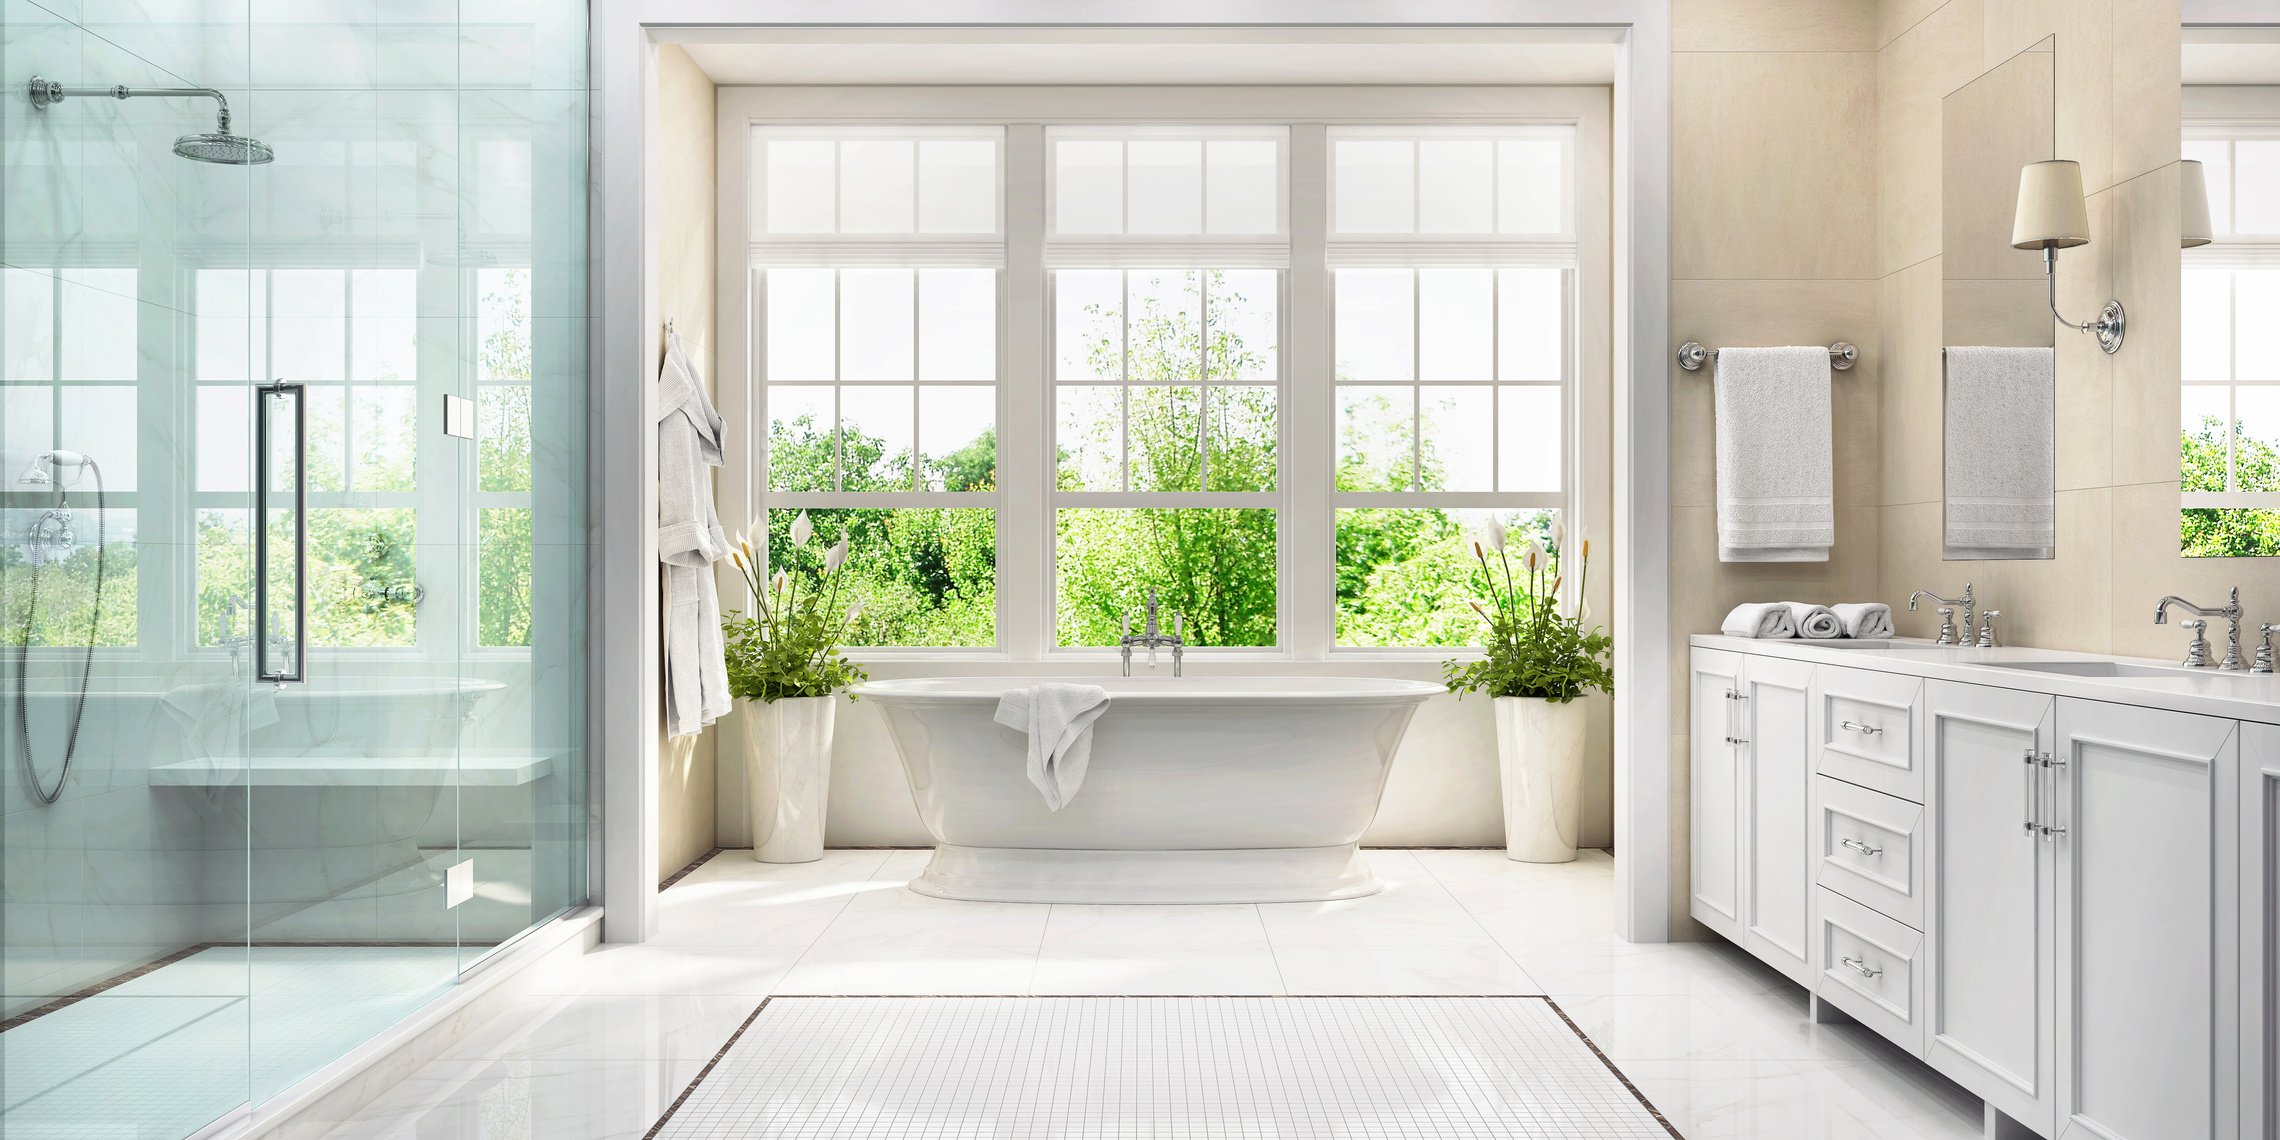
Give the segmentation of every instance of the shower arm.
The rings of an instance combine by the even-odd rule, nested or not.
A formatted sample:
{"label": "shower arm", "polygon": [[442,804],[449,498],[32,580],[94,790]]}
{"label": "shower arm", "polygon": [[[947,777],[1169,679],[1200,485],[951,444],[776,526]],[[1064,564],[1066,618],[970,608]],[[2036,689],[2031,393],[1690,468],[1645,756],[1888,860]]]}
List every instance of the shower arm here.
{"label": "shower arm", "polygon": [[108,97],[120,100],[143,97],[180,98],[213,98],[218,104],[218,130],[225,134],[230,133],[230,112],[224,93],[210,88],[131,88],[125,85],[106,87],[66,87],[56,81],[35,77],[28,82],[29,99],[35,108],[43,108],[71,97]]}

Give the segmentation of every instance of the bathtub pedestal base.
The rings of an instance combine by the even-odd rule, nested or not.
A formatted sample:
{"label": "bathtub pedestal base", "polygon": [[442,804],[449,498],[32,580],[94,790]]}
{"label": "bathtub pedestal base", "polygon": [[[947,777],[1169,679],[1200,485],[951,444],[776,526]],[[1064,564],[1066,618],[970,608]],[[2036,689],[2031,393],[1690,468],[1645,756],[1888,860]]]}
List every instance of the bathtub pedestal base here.
{"label": "bathtub pedestal base", "polygon": [[1353,845],[1314,848],[1133,851],[971,847],[939,844],[924,873],[909,883],[912,890],[934,897],[973,901],[1087,904],[1186,904],[1324,901],[1368,896],[1383,889]]}

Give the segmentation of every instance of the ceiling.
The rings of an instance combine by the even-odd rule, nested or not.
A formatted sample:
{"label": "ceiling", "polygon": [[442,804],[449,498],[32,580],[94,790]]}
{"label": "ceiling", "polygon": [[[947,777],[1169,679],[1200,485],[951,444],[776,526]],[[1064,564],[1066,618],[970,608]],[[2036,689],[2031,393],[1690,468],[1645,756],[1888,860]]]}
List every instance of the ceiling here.
{"label": "ceiling", "polygon": [[1170,85],[1605,85],[1613,82],[1618,52],[1612,33],[1604,29],[1417,28],[1194,29],[1170,28],[900,28],[896,29],[683,29],[677,36],[693,60],[717,83],[725,85],[1017,85],[1045,84]]}

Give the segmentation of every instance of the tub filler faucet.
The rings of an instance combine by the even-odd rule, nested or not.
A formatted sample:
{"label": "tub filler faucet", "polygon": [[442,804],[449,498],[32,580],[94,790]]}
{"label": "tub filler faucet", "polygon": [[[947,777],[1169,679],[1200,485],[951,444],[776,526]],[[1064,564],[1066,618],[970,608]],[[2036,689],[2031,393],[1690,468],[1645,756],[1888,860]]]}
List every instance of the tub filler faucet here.
{"label": "tub filler faucet", "polygon": [[[2225,655],[2217,667],[2221,670],[2238,671],[2245,668],[2239,647],[2242,611],[2239,599],[2239,591],[2236,587],[2231,590],[2228,604],[2221,607],[2200,607],[2176,595],[2164,596],[2157,605],[2154,625],[2166,624],[2170,607],[2175,606],[2202,618],[2221,617],[2228,619],[2228,645]],[[2209,644],[2205,635],[2206,621],[2180,623],[2194,633],[2183,664],[2189,667],[2204,668],[2209,666]]]}
{"label": "tub filler faucet", "polygon": [[1132,622],[1129,613],[1122,620],[1123,633],[1120,640],[1121,673],[1127,677],[1132,675],[1133,648],[1137,645],[1148,650],[1148,667],[1156,668],[1158,648],[1170,647],[1174,677],[1182,676],[1182,654],[1185,642],[1181,634],[1182,619],[1178,613],[1171,614],[1171,633],[1161,633],[1158,622],[1158,590],[1152,586],[1149,591],[1142,633],[1134,634],[1131,630]]}

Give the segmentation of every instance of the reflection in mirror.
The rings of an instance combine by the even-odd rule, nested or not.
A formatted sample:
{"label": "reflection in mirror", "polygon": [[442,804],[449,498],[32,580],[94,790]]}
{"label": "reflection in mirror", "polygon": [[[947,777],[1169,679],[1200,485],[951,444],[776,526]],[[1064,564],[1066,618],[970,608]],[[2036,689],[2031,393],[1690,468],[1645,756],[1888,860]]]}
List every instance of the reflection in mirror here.
{"label": "reflection in mirror", "polygon": [[2022,167],[2055,158],[2055,37],[2048,37],[1947,95],[1943,102],[1943,299],[1944,387],[1943,558],[1954,560],[2051,558],[2055,551],[2055,331],[2041,251],[2013,248],[2013,232]]}
{"label": "reflection in mirror", "polygon": [[2182,54],[2181,227],[2181,481],[2180,550],[2187,557],[2257,557],[2280,555],[2280,358],[2253,339],[2280,307],[2280,28],[2193,28],[2184,29]]}

